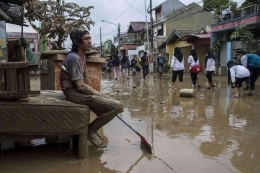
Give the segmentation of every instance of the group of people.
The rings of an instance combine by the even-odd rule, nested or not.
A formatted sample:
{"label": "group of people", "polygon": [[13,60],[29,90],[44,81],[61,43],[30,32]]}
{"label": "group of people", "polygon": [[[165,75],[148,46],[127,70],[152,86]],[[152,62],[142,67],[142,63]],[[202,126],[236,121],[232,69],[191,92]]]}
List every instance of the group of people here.
{"label": "group of people", "polygon": [[[172,75],[172,84],[171,88],[174,88],[177,77],[179,76],[179,84],[180,84],[179,88],[182,88],[183,80],[184,68],[185,70],[184,56],[181,52],[181,49],[177,46],[174,50],[174,56],[173,54],[171,65],[170,64]],[[197,55],[197,53],[193,48],[190,53],[186,66],[186,68],[189,68],[193,88],[200,88],[201,86],[199,83],[198,76],[197,78],[198,73],[202,71],[202,67],[200,63],[199,58]],[[203,53],[204,53],[205,57],[205,71],[204,71],[208,80],[209,85],[208,85],[207,89],[210,89],[216,86],[213,83],[212,77],[215,71],[215,57],[211,54],[209,50],[206,49]]]}
{"label": "group of people", "polygon": [[[67,55],[62,64],[62,68],[59,79],[62,90],[68,101],[78,104],[87,105],[97,116],[97,118],[89,124],[88,131],[88,140],[97,147],[102,148],[106,147],[106,143],[98,133],[98,130],[110,121],[117,115],[123,111],[123,107],[120,101],[113,99],[94,89],[86,83],[83,77],[86,71],[86,56],[85,58],[86,51],[90,51],[92,47],[91,41],[91,37],[88,31],[84,30],[75,30],[70,33],[70,38],[72,42],[72,51]],[[260,57],[255,54],[246,54],[242,50],[239,54],[242,63],[231,61],[227,63],[229,74],[229,83],[231,83],[235,91],[235,96],[239,97],[242,94],[237,92],[236,88],[238,88],[240,92],[243,81],[248,85],[245,89],[249,89],[250,91],[248,95],[252,95],[252,92],[255,88],[255,83],[260,73]],[[173,74],[172,77],[172,87],[174,87],[176,79],[179,75],[180,84],[180,88],[182,87],[184,66],[184,57],[181,52],[180,48],[176,47],[174,53],[171,64]],[[197,75],[201,70],[199,58],[195,50],[191,50],[190,56],[188,58],[187,66],[189,66],[192,83],[194,88],[200,86]],[[204,51],[206,66],[205,72],[209,82],[208,90],[215,86],[212,81],[212,76],[215,70],[215,59],[208,50]],[[124,58],[120,61],[119,57],[116,54],[111,62],[111,68],[113,67],[117,79],[119,75],[119,65],[121,64],[123,69],[124,75],[128,75],[127,67],[130,65],[128,58]],[[149,64],[149,59],[146,52],[139,62],[143,69],[143,78],[148,74]],[[166,63],[166,61],[162,53],[161,53],[157,60],[158,70],[161,74]],[[132,67],[137,69],[138,65],[138,58],[135,56],[136,61],[132,62],[133,66]]]}
{"label": "group of people", "polygon": [[[260,57],[256,54],[247,54],[243,51],[238,52],[239,59],[238,63],[233,60],[228,61],[227,65],[228,69],[228,86],[230,83],[234,93],[234,97],[238,98],[244,95],[241,88],[243,83],[245,82],[246,86],[243,90],[251,90],[246,95],[250,96],[253,95],[253,91],[255,88],[255,83],[260,74]],[[172,84],[171,88],[174,88],[177,77],[179,76],[179,88],[182,88],[183,80],[183,75],[185,67],[184,64],[184,57],[179,47],[174,48],[174,56],[173,54],[171,65],[170,65],[172,73]],[[191,50],[186,67],[189,67],[192,84],[192,88],[201,87],[197,78],[198,73],[202,71],[202,67],[200,64],[199,58],[195,50]],[[208,80],[208,87],[205,89],[211,89],[215,87],[212,78],[216,67],[215,56],[211,54],[207,49],[203,52],[205,57],[205,70],[204,72]]]}
{"label": "group of people", "polygon": [[230,82],[235,94],[234,97],[239,97],[243,96],[242,87],[242,85],[245,81],[246,86],[243,90],[248,90],[250,91],[246,95],[250,96],[253,95],[253,90],[255,90],[255,85],[256,81],[260,74],[260,57],[256,54],[247,54],[243,51],[239,51],[238,53],[239,61],[237,62],[231,60],[227,63],[228,71],[228,85]]}
{"label": "group of people", "polygon": [[119,77],[120,71],[120,67],[121,65],[122,73],[124,78],[129,79],[129,68],[131,68],[134,75],[142,70],[143,72],[143,76],[144,80],[146,76],[148,73],[152,73],[154,72],[154,68],[155,64],[159,73],[159,78],[162,79],[162,75],[164,70],[164,68],[167,62],[165,58],[163,53],[160,53],[160,54],[157,59],[157,63],[155,63],[154,58],[150,53],[148,56],[147,52],[144,52],[144,54],[141,58],[141,59],[136,56],[138,55],[134,55],[130,62],[129,57],[124,54],[121,60],[120,59],[118,55],[114,55],[108,59],[106,65],[108,74],[109,73],[110,74],[112,67],[114,70],[115,79],[116,81]]}

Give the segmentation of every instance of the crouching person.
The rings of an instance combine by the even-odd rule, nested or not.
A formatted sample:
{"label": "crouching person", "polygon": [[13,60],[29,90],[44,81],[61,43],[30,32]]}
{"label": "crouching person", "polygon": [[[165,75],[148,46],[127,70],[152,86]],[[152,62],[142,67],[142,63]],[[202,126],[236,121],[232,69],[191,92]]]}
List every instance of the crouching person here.
{"label": "crouching person", "polygon": [[123,110],[121,102],[108,97],[101,93],[95,90],[84,82],[83,77],[86,67],[85,52],[91,50],[91,37],[88,31],[84,30],[75,30],[70,33],[70,38],[72,42],[72,51],[67,56],[63,62],[64,67],[60,75],[60,82],[62,90],[66,96],[66,100],[78,104],[83,104],[88,106],[98,117],[89,125],[88,134],[88,138],[91,143],[95,146],[101,148],[106,147],[106,144],[98,134],[97,131],[106,124],[114,118],[117,114],[122,112]]}
{"label": "crouching person", "polygon": [[[238,97],[243,96],[242,89],[241,91],[242,83],[246,81],[247,81],[250,75],[250,73],[248,69],[241,65],[234,62],[235,61],[230,60],[227,64],[228,70],[228,86],[230,83],[230,81],[235,94],[234,97],[236,98],[240,98]],[[238,87],[239,93],[237,90]]]}

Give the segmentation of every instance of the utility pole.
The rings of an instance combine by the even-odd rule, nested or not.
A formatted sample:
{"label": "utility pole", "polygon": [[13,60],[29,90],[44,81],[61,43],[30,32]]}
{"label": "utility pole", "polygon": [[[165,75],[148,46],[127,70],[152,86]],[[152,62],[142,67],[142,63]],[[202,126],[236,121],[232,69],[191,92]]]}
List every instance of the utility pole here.
{"label": "utility pole", "polygon": [[150,0],[150,15],[151,29],[151,52],[153,55],[153,34],[154,36],[153,32],[154,34],[153,29],[153,23],[152,10],[152,0]]}
{"label": "utility pole", "polygon": [[120,24],[118,22],[118,54],[120,57]]}
{"label": "utility pole", "polygon": [[146,4],[146,0],[144,0],[145,6],[145,11],[146,25],[146,33],[147,37],[148,51],[146,52],[150,53],[149,39],[148,28],[147,17],[147,13],[146,9],[147,11]]}
{"label": "utility pole", "polygon": [[101,50],[100,54],[101,52],[101,58],[102,56],[102,39],[101,30],[101,26],[100,28],[100,46]]}

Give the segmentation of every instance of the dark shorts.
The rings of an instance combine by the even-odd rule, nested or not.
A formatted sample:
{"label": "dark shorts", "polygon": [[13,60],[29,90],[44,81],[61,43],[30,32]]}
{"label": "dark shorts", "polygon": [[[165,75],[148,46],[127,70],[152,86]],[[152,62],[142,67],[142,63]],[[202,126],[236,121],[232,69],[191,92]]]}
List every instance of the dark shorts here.
{"label": "dark shorts", "polygon": [[[237,88],[241,88],[242,87],[242,83],[246,81],[248,81],[249,77],[239,78],[236,77],[236,80],[235,84]],[[233,85],[232,88],[234,88]],[[232,84],[233,84],[233,83],[232,82]]]}

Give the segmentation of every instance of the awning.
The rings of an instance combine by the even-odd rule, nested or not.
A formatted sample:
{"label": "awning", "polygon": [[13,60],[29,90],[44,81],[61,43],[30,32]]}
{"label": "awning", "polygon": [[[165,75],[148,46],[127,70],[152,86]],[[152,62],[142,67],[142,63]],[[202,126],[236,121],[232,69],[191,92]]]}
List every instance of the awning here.
{"label": "awning", "polygon": [[173,30],[173,31],[166,41],[165,44],[168,45],[168,44],[176,42],[177,40],[187,35],[197,34],[198,32],[199,31],[184,30]]}
{"label": "awning", "polygon": [[[7,40],[16,40],[21,38],[21,27],[22,26],[13,24],[7,23],[6,24],[6,36]],[[31,26],[27,20],[25,20],[27,25],[28,26],[23,26],[23,38],[27,40],[28,41],[33,41],[34,39],[38,39],[38,35],[39,36],[37,31],[35,31],[35,29]]]}
{"label": "awning", "polygon": [[186,35],[179,40],[183,41],[194,40],[198,38],[202,39],[205,38],[210,38],[211,36],[211,34],[192,34],[190,35]]}

